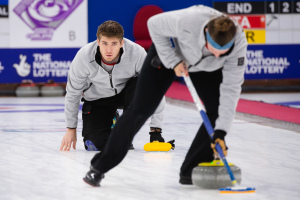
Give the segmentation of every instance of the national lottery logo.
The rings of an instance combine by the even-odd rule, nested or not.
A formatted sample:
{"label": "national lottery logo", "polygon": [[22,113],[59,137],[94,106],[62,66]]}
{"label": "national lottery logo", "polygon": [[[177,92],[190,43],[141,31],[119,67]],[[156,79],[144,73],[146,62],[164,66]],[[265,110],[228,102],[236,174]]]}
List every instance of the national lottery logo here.
{"label": "national lottery logo", "polygon": [[21,77],[25,77],[29,75],[31,70],[31,65],[26,62],[27,56],[25,55],[20,54],[19,56],[20,62],[18,63],[13,64],[13,66],[16,70],[17,72]]}
{"label": "national lottery logo", "polygon": [[286,71],[290,65],[290,62],[288,61],[288,57],[264,57],[263,53],[265,52],[262,50],[248,50],[247,53],[248,62],[248,66],[246,67],[245,72],[247,74],[283,74],[285,69]]}
{"label": "national lottery logo", "polygon": [[27,35],[27,38],[34,40],[51,40],[54,32],[63,22],[84,0],[22,0],[13,10],[34,32]]}

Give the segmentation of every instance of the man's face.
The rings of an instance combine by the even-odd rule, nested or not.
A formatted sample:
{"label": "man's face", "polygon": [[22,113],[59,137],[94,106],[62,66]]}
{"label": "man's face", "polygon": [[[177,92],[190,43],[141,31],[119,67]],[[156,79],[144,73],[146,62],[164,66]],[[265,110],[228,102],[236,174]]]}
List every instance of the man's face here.
{"label": "man's face", "polygon": [[114,60],[118,55],[120,51],[120,48],[123,46],[124,40],[120,41],[120,39],[118,38],[113,37],[111,38],[103,36],[101,36],[100,39],[101,40],[97,39],[97,42],[99,46],[101,55],[104,60],[109,62],[110,61]]}
{"label": "man's face", "polygon": [[224,50],[220,50],[216,49],[208,42],[207,43],[207,47],[210,52],[216,57],[218,58],[220,55],[224,54],[230,50],[228,49]]}

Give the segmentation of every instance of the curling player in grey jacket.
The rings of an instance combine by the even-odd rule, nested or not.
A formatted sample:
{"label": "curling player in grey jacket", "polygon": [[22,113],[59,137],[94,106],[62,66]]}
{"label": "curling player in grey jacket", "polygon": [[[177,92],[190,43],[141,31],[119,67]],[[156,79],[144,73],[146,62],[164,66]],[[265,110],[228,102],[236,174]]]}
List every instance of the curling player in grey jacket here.
{"label": "curling player in grey jacket", "polygon": [[[131,143],[134,136],[147,119],[153,113],[176,76],[182,76],[182,73],[189,75],[206,109],[207,114],[214,128],[214,135],[212,141],[202,123],[181,166],[179,182],[183,184],[192,184],[191,175],[193,168],[202,162],[211,162],[214,158],[214,147],[217,141],[226,156],[227,148],[225,144],[225,136],[229,131],[234,117],[237,104],[241,91],[241,86],[244,80],[244,74],[246,63],[247,42],[242,28],[229,17],[212,8],[196,5],[185,9],[162,13],[151,17],[148,21],[148,27],[153,43],[146,58],[139,78],[135,95],[131,103],[135,107],[130,107],[126,113],[119,119],[103,152],[92,159],[90,171],[85,176],[84,181],[93,186],[100,186],[100,182],[105,173],[117,165],[126,156],[126,147]],[[123,133],[128,135],[121,146],[113,145]],[[113,156],[114,162],[109,161]]]}
{"label": "curling player in grey jacket", "polygon": [[[98,27],[97,34],[97,40],[86,45],[79,50],[72,63],[69,69],[65,100],[65,112],[67,131],[61,143],[60,150],[69,151],[72,145],[75,150],[77,141],[76,130],[78,122],[78,115],[80,100],[84,102],[82,108],[83,127],[82,132],[83,139],[86,150],[91,151],[101,151],[106,144],[118,115],[117,109],[123,109],[123,113],[125,113],[133,97],[139,74],[147,53],[142,47],[123,37],[124,31],[121,25],[114,21],[106,21]],[[163,98],[151,118],[150,127],[150,142],[157,140],[164,143],[164,139],[161,134],[164,113],[165,99]],[[118,142],[114,145],[119,146],[127,135],[125,133],[118,138]],[[133,144],[129,144],[125,151],[133,148]]]}

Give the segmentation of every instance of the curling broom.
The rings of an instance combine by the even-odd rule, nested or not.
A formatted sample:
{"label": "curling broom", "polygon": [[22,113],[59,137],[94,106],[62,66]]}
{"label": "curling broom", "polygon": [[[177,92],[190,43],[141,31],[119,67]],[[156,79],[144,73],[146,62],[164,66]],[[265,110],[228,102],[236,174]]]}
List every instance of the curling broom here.
{"label": "curling broom", "polygon": [[[243,187],[239,186],[231,170],[224,154],[219,144],[217,143],[215,147],[215,148],[224,164],[225,167],[230,177],[233,187],[220,188],[219,191],[221,193],[251,193],[255,192],[255,188],[251,187]],[[186,74],[182,73],[186,84],[191,95],[203,120],[206,129],[210,137],[213,138],[214,131],[212,126],[207,115],[203,106],[191,81],[190,77],[185,75]]]}

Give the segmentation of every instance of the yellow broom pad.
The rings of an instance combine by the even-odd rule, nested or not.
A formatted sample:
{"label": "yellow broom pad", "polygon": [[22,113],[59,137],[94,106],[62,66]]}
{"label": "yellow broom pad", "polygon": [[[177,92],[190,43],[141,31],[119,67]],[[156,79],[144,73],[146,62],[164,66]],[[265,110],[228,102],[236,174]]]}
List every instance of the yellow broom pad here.
{"label": "yellow broom pad", "polygon": [[154,141],[155,142],[147,143],[144,145],[144,150],[147,151],[170,151],[172,147],[173,146],[169,143]]}

